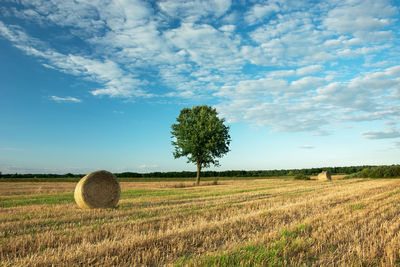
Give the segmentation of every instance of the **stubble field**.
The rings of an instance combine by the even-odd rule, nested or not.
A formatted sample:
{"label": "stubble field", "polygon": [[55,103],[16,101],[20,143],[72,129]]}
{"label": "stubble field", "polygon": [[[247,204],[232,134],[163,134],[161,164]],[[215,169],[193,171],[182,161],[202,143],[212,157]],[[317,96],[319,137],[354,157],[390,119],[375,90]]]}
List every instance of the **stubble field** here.
{"label": "stubble field", "polygon": [[342,265],[363,265],[392,266],[400,264],[400,179],[371,180],[367,179],[334,180],[330,182],[308,181],[297,181],[289,179],[259,179],[255,180],[220,181],[218,185],[192,186],[190,182],[122,182],[121,200],[117,209],[79,210],[73,200],[74,183],[0,183],[0,261],[2,266],[85,265],[133,265],[219,266]]}

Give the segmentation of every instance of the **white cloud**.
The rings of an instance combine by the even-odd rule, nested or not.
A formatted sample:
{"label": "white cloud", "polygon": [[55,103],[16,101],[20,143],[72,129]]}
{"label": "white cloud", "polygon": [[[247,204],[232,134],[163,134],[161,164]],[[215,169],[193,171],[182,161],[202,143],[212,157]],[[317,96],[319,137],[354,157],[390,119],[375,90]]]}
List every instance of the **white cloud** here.
{"label": "white cloud", "polygon": [[104,84],[104,87],[92,91],[92,95],[98,95],[121,96],[128,97],[132,96],[141,97],[147,97],[151,95],[138,88],[143,82],[122,70],[116,63],[110,60],[101,61],[87,58],[77,55],[70,54],[66,55],[57,52],[50,48],[46,48],[44,43],[27,35],[18,28],[6,26],[0,22],[0,33],[14,43],[15,47],[19,48],[27,54],[37,57],[47,62],[43,66],[54,68],[66,73],[82,76],[90,80]]}
{"label": "white cloud", "polygon": [[154,164],[142,164],[138,166],[138,168],[143,170],[146,169],[151,169],[158,168],[158,165]]}
{"label": "white cloud", "polygon": [[320,65],[312,65],[304,67],[303,67],[296,70],[296,75],[301,76],[313,74],[318,72],[322,70],[324,68]]}
{"label": "white cloud", "polygon": [[391,46],[386,44],[384,45],[378,45],[371,47],[363,47],[355,49],[346,48],[344,49],[338,50],[337,52],[340,57],[349,58],[353,57],[352,58],[356,57],[360,55],[364,55],[378,52],[382,50],[386,49]]}
{"label": "white cloud", "polygon": [[305,90],[319,87],[319,86],[323,85],[325,80],[323,78],[315,77],[304,77],[300,79],[292,82],[291,84],[291,88],[292,88],[295,90]]}
{"label": "white cloud", "polygon": [[360,32],[365,32],[379,30],[388,26],[393,22],[387,18],[397,14],[397,9],[391,5],[390,1],[384,0],[380,1],[368,0],[349,0],[344,3],[330,10],[323,22],[323,25],[329,30],[342,34]]}
{"label": "white cloud", "polygon": [[[189,60],[202,67],[216,69],[223,71],[227,69],[238,68],[245,62],[237,56],[239,50],[237,49],[238,42],[220,32],[213,27],[205,24],[197,25],[190,23],[183,23],[179,28],[173,29],[165,32],[165,38],[178,49],[186,52]],[[235,67],[238,63],[240,66]]]}
{"label": "white cloud", "polygon": [[373,130],[367,131],[361,133],[364,138],[369,139],[381,139],[396,138],[400,137],[400,131],[399,129],[391,128],[385,131],[377,131]]}
{"label": "white cloud", "polygon": [[391,76],[395,76],[399,78],[400,78],[400,65],[396,66],[394,66],[386,69],[385,72],[385,74]]}
{"label": "white cloud", "polygon": [[[267,55],[276,59],[275,62],[295,64],[310,64],[333,60],[339,56],[346,57],[351,56],[355,57],[375,53],[382,49],[387,49],[387,45],[378,45],[384,42],[388,42],[394,38],[394,32],[387,27],[394,25],[395,21],[394,17],[397,13],[397,8],[391,5],[389,1],[383,1],[379,3],[375,1],[349,1],[345,4],[336,6],[335,2],[330,6],[325,3],[316,4],[308,7],[308,12],[295,11],[288,13],[279,14],[275,17],[249,34],[260,46],[264,59],[268,59]],[[260,53],[252,54],[254,58],[260,57]],[[259,64],[255,59],[249,59]],[[268,64],[272,60],[265,60]],[[360,20],[355,22],[355,18]]]}
{"label": "white cloud", "polygon": [[308,66],[303,67],[293,70],[284,70],[272,71],[268,73],[269,76],[274,77],[282,77],[299,76],[303,76],[317,73],[323,70],[323,66],[319,65],[310,65]]}
{"label": "white cloud", "polygon": [[256,80],[248,80],[240,81],[234,86],[223,86],[215,95],[220,97],[239,98],[246,98],[253,99],[272,94],[278,92],[283,91],[287,91],[289,87],[287,81],[280,79],[264,78]]}
{"label": "white cloud", "polygon": [[[207,101],[214,97],[219,109],[231,121],[240,121],[269,127],[276,131],[310,131],[317,135],[330,134],[329,125],[336,121],[394,120],[399,118],[398,102],[400,98],[400,66],[396,65],[400,54],[396,51],[399,35],[396,25],[398,8],[389,1],[356,0],[315,2],[293,1],[253,1],[250,7],[245,4],[228,0],[159,1],[152,3],[140,0],[102,1],[67,1],[21,0],[17,8],[2,8],[2,15],[34,24],[29,27],[15,26],[0,21],[0,35],[12,42],[15,47],[38,59],[43,66],[98,83],[98,87],[90,89],[91,94],[122,98],[177,97],[186,99],[199,98]],[[40,32],[50,26],[60,31]],[[75,47],[72,39],[81,45]]]}
{"label": "white cloud", "polygon": [[[323,45],[326,37],[323,31],[318,30],[318,25],[313,23],[312,14],[307,12],[297,12],[293,13],[280,15],[275,19],[257,28],[249,34],[254,41],[258,43],[264,58],[267,56],[275,60],[267,60],[273,62],[277,65],[291,65],[295,66],[302,65],[320,65],[322,63],[336,58],[335,51],[327,50]],[[254,55],[256,58],[258,55]]]}
{"label": "white cloud", "polygon": [[267,19],[272,15],[280,10],[279,6],[275,3],[268,3],[263,5],[257,4],[251,7],[251,9],[245,13],[245,19],[248,24],[252,25],[263,21]]}
{"label": "white cloud", "polygon": [[396,117],[400,117],[400,109],[399,105],[394,107],[390,107],[383,110],[379,110],[383,108],[378,107],[378,111],[374,112],[371,112],[363,114],[359,114],[348,116],[346,116],[342,117],[342,121],[349,121],[358,122],[365,121],[384,120],[388,120],[385,122],[392,126],[393,122],[391,119]]}
{"label": "white cloud", "polygon": [[388,98],[385,104],[381,103],[385,94],[392,92],[400,85],[400,80],[399,80],[388,75],[398,68],[394,67],[391,68],[387,69],[383,72],[378,72],[368,73],[363,76],[356,77],[349,81],[343,82],[338,82],[334,81],[325,86],[318,88],[316,92],[317,94],[314,98],[315,102],[327,103],[352,109],[366,111],[369,113],[378,111],[377,107],[381,107],[384,110],[390,110],[392,102]]}
{"label": "white cloud", "polygon": [[193,1],[177,0],[167,0],[163,1],[159,1],[158,5],[162,11],[166,13],[169,16],[175,18],[179,18],[185,22],[195,22],[204,17],[211,16],[219,17],[225,14],[230,8],[231,4],[231,0],[197,0]]}
{"label": "white cloud", "polygon": [[226,32],[234,32],[234,31],[236,27],[235,25],[230,24],[228,25],[224,25],[220,27],[219,26],[219,30]]}
{"label": "white cloud", "polygon": [[312,132],[312,135],[315,136],[327,136],[333,133],[332,132],[332,131],[329,130],[325,130],[322,129]]}
{"label": "white cloud", "polygon": [[371,67],[384,67],[390,65],[389,61],[386,60],[382,61],[377,61],[377,62],[369,60],[367,57],[366,60],[367,62],[363,64],[363,66],[368,68]]}
{"label": "white cloud", "polygon": [[[262,78],[254,80],[239,81],[237,84],[223,87],[214,95],[224,99],[218,106],[220,112],[232,122],[242,121],[270,127],[276,131],[309,131],[318,136],[329,135],[331,131],[324,130],[323,127],[335,122],[346,122],[381,120],[387,121],[399,118],[400,112],[397,98],[391,99],[390,93],[400,86],[400,80],[392,74],[398,74],[395,66],[381,71],[364,74],[347,81],[331,81],[323,78],[308,76],[293,81],[289,84],[286,79],[270,78]],[[296,75],[294,70],[290,75]]]}
{"label": "white cloud", "polygon": [[297,74],[296,75],[296,70],[280,70],[276,71],[272,71],[267,74],[271,77],[285,77],[296,76]]}
{"label": "white cloud", "polygon": [[298,146],[298,148],[302,149],[311,150],[309,149],[314,149],[315,147],[316,146],[308,145],[300,145],[302,146]]}
{"label": "white cloud", "polygon": [[319,106],[311,106],[299,98],[280,98],[273,100],[274,99],[269,97],[261,98],[262,97],[254,98],[250,97],[236,97],[217,106],[219,112],[231,122],[248,122],[260,126],[266,126],[270,127],[275,131],[297,132],[298,131],[314,131],[325,125],[329,124],[328,117],[323,115],[330,111],[327,108]]}
{"label": "white cloud", "polygon": [[77,98],[68,96],[66,97],[51,96],[50,98],[55,101],[58,102],[70,102],[79,103],[83,101]]}

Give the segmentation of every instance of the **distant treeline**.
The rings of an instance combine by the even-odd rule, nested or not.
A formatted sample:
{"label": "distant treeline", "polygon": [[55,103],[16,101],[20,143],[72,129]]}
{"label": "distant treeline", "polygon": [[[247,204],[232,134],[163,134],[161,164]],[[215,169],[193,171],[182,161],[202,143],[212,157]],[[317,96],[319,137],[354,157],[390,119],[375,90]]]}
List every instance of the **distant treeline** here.
{"label": "distant treeline", "polygon": [[64,174],[17,174],[19,173],[11,174],[2,174],[0,171],[0,178],[75,178],[82,177],[86,174],[74,174],[70,173]]}
{"label": "distant treeline", "polygon": [[400,177],[400,165],[392,165],[390,166],[383,166],[369,167],[365,168],[360,171],[347,176],[347,178],[356,178],[354,177],[363,178],[387,178]]}
{"label": "distant treeline", "polygon": [[[307,176],[315,175],[327,169],[332,174],[351,174],[359,172],[367,168],[371,168],[376,166],[351,166],[349,167],[331,167],[319,168],[297,169],[291,169],[287,170],[283,169],[279,170],[238,170],[216,171],[202,171],[201,176],[204,177],[264,177],[283,176],[300,174],[309,175]],[[131,172],[115,173],[116,176],[120,178],[181,178],[196,177],[196,172],[183,171],[179,172],[157,172],[143,173]],[[0,177],[7,178],[75,178],[82,177],[86,174],[74,174],[70,173],[64,174],[17,174],[19,173],[11,174],[0,174]]]}

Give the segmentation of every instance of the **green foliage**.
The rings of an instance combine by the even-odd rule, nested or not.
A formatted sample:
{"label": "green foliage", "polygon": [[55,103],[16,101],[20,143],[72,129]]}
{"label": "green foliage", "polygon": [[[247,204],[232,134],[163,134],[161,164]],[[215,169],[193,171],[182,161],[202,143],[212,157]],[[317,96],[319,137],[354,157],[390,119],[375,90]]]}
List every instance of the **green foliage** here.
{"label": "green foliage", "polygon": [[184,108],[177,119],[177,123],[172,125],[171,135],[177,140],[171,142],[175,146],[174,157],[177,158],[184,156],[188,158],[188,162],[196,163],[196,164],[200,162],[202,167],[208,167],[212,164],[218,166],[219,162],[215,159],[221,157],[229,151],[230,138],[229,133],[229,127],[224,125],[224,119],[219,119],[215,108],[203,105],[205,106],[196,106],[192,108]]}
{"label": "green foliage", "polygon": [[199,182],[199,176],[201,168],[208,167],[212,164],[219,167],[219,162],[217,159],[221,157],[229,151],[230,138],[228,126],[224,125],[224,120],[217,117],[216,109],[205,105],[201,106],[196,106],[192,108],[186,108],[182,109],[176,123],[171,126],[172,130],[171,132],[173,140],[172,143],[175,149],[173,154],[176,159],[183,156],[187,157],[189,163],[191,162],[197,164],[197,185]]}
{"label": "green foliage", "polygon": [[356,173],[346,176],[346,178],[391,178],[400,177],[400,165],[392,165],[390,166],[386,166],[368,167]]}
{"label": "green foliage", "polygon": [[299,180],[310,180],[310,177],[306,175],[302,174],[296,174],[294,177],[294,179]]}

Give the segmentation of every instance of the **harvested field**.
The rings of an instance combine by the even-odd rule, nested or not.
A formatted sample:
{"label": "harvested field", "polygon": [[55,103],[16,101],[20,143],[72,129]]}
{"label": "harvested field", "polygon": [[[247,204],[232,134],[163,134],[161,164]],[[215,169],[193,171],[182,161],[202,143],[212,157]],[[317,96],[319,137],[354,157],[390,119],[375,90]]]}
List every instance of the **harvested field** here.
{"label": "harvested field", "polygon": [[176,182],[121,183],[121,198],[118,209],[80,210],[74,202],[73,191],[76,183],[1,183],[0,198],[0,258],[2,266],[85,265],[152,265],[204,266],[215,265],[222,266],[245,265],[378,265],[391,266],[400,265],[400,180],[392,179],[373,180],[367,179],[335,179],[330,182],[284,180],[280,179],[224,181],[216,185],[193,187],[191,182],[180,183]]}

